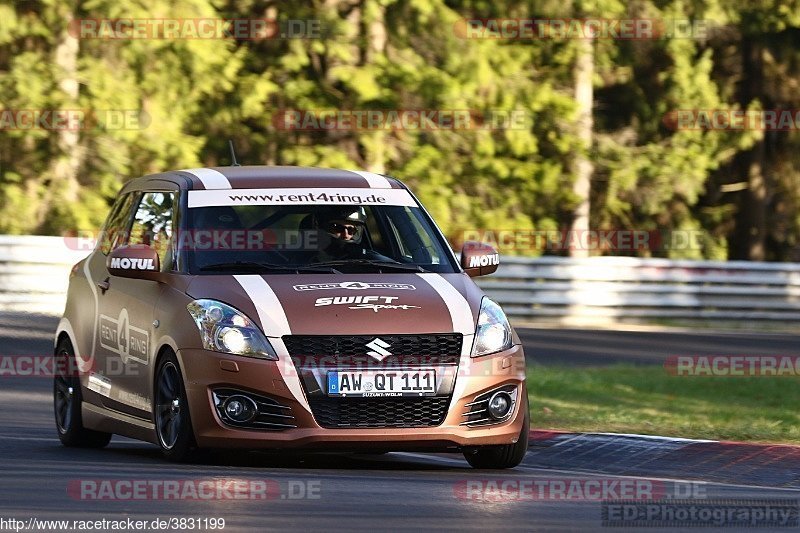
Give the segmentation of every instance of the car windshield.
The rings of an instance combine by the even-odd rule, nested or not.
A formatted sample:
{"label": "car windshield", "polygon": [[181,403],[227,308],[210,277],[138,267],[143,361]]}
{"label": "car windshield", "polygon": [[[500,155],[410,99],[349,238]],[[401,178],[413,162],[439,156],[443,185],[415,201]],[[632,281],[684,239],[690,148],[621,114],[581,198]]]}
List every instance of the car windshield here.
{"label": "car windshield", "polygon": [[432,226],[427,215],[418,207],[390,205],[235,205],[190,207],[180,246],[185,251],[190,273],[207,274],[239,272],[301,273],[400,272],[426,272],[449,273],[457,271],[447,244]]}

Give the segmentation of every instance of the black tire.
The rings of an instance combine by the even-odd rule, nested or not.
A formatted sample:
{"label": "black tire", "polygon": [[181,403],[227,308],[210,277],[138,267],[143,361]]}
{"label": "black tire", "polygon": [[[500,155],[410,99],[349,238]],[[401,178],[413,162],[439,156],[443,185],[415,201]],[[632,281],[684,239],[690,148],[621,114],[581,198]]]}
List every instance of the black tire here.
{"label": "black tire", "polygon": [[55,367],[53,387],[54,411],[56,426],[59,438],[63,445],[69,447],[92,448],[101,448],[107,446],[112,438],[112,434],[88,429],[83,426],[81,410],[82,400],[80,380],[77,373],[74,351],[70,341],[65,338],[60,341],[55,352]]}
{"label": "black tire", "polygon": [[530,421],[529,405],[526,391],[523,387],[522,392],[525,396],[523,403],[521,407],[524,411],[524,419],[522,428],[517,442],[513,444],[493,446],[485,446],[465,451],[464,456],[467,461],[473,468],[480,469],[504,469],[513,468],[520,464],[526,454],[528,446]]}
{"label": "black tire", "polygon": [[156,438],[164,456],[168,459],[175,462],[184,462],[191,459],[196,447],[193,430],[189,413],[187,397],[178,361],[174,353],[169,351],[159,361],[154,384],[154,415]]}

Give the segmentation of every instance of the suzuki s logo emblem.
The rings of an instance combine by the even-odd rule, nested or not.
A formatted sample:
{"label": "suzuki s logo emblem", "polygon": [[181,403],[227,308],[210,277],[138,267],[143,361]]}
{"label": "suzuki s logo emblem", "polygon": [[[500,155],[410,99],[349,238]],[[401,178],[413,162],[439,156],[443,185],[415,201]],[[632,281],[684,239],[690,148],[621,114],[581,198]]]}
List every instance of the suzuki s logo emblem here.
{"label": "suzuki s logo emblem", "polygon": [[365,346],[373,351],[368,351],[367,354],[373,357],[379,361],[380,361],[393,354],[385,349],[391,346],[391,345],[379,338],[376,338],[369,343]]}

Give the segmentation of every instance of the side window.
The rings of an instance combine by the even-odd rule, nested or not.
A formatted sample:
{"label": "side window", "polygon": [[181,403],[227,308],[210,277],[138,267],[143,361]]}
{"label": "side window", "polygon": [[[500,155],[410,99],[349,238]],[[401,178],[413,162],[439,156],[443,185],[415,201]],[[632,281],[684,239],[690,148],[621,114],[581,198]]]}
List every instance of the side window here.
{"label": "side window", "polygon": [[163,270],[171,269],[172,258],[170,253],[173,230],[173,219],[176,196],[174,193],[162,192],[149,192],[143,194],[140,201],[134,218],[129,241],[129,245],[143,244],[152,247],[157,251]]}
{"label": "side window", "polygon": [[115,248],[121,245],[126,241],[129,220],[136,193],[128,193],[123,196],[119,197],[112,207],[111,211],[107,219],[101,236],[100,245],[100,252],[106,255]]}

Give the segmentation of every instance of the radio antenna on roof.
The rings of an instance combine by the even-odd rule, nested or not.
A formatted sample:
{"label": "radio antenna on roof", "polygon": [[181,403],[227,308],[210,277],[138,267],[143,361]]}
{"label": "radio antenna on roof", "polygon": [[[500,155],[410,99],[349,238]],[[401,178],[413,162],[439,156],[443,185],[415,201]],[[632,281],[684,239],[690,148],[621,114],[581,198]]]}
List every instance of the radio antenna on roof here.
{"label": "radio antenna on roof", "polygon": [[235,151],[233,140],[229,140],[229,147],[231,155],[231,166],[237,167],[242,166],[238,163]]}

